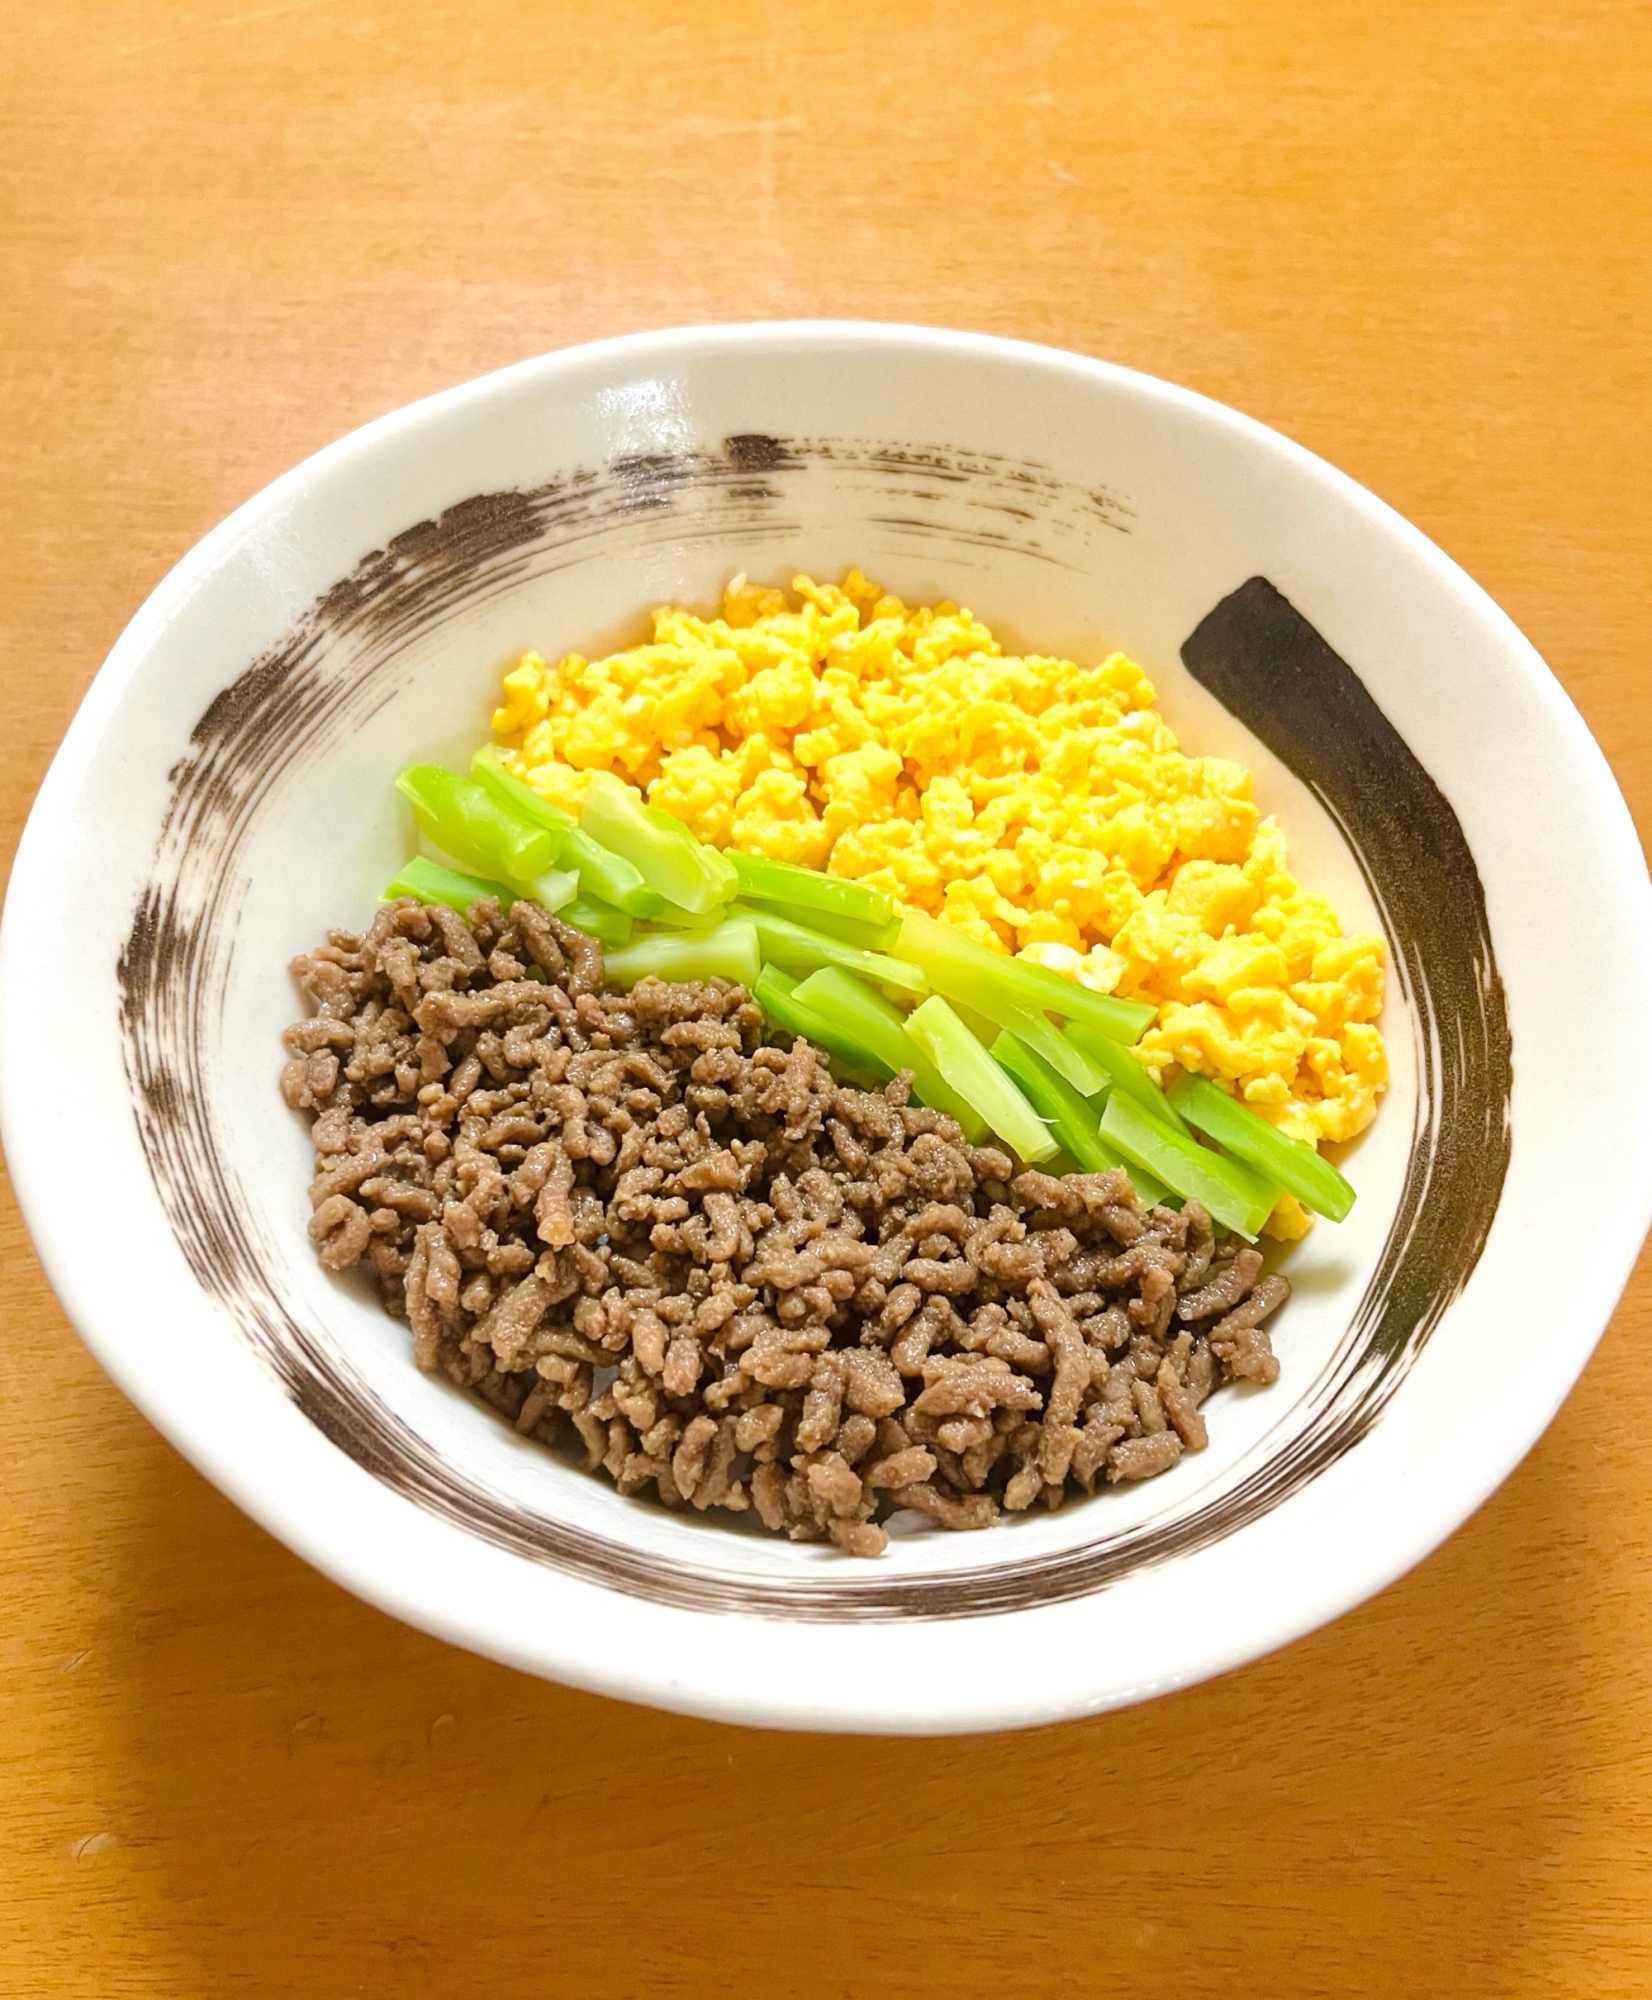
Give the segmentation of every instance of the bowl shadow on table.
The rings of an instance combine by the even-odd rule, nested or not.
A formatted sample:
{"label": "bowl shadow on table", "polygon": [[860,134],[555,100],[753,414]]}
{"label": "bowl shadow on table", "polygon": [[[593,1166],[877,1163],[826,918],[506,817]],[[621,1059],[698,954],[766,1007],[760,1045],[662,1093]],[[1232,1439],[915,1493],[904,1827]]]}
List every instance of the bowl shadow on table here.
{"label": "bowl shadow on table", "polygon": [[[269,1540],[154,1440],[144,1506],[125,1552],[128,1617],[109,1664],[124,1698],[106,1709],[110,1754],[132,1777],[126,1862],[146,1887],[135,1935],[199,1968],[179,1993],[328,1996],[361,1990],[444,1996],[647,1992],[863,1995],[990,1990],[1069,1996],[1077,1967],[1106,1963],[1110,1986],[1149,1978],[1180,1995],[1229,1994],[1266,1966],[1270,1993],[1512,1991],[1568,1816],[1612,1722],[1579,1702],[1575,1571],[1554,1546],[1576,1524],[1577,1486],[1541,1463],[1567,1451],[1565,1419],[1529,1465],[1423,1569],[1325,1632],[1220,1681],[1088,1722],[986,1738],[894,1742],[742,1731],[632,1708],[530,1679],[419,1635],[350,1598]],[[1524,1591],[1487,1590],[1529,1553]]]}

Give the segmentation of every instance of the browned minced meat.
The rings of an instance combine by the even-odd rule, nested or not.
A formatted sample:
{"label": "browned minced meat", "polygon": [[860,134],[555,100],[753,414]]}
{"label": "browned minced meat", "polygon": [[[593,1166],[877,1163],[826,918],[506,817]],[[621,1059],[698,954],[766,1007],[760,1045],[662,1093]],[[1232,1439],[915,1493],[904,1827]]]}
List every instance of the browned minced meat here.
{"label": "browned minced meat", "polygon": [[483,901],[467,917],[406,901],[384,906],[363,938],[342,931],[292,968],[317,1010],[286,1033],[285,1099],[314,1118],[313,1238],[329,1270],[367,1261],[388,1311],[408,1321],[418,1364],[474,1391],[528,1435],[583,1446],[585,1466],[669,1506],[754,1512],[767,1528],[870,1556],[885,1546],[883,1519],[906,1508],[955,1529],[1164,1470],[1207,1441],[1201,1406],[1222,1381],[1278,1374],[1263,1322],[1288,1292],[1249,1249],[1219,1244],[1199,1204],[1144,1213],[1124,1172],[1055,1176],[1018,1170],[1002,1150],[969,1146],[950,1119],[908,1103],[906,1078],[875,1094],[841,1086],[812,1045],[764,1046],[761,1014],[739,985],[641,983],[629,994],[603,994],[600,950],[536,906]]}

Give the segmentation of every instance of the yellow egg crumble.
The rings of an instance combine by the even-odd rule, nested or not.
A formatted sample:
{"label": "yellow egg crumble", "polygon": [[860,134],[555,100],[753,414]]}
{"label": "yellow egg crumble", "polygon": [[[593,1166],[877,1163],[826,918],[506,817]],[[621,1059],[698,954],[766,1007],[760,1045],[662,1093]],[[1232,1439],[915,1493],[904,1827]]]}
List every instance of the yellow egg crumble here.
{"label": "yellow egg crumble", "polygon": [[[506,676],[493,727],[512,769],[554,804],[576,811],[587,772],[616,772],[707,840],[861,879],[999,949],[1024,952],[1098,989],[1154,1002],[1159,1011],[1137,1051],[1161,1081],[1176,1065],[1222,1080],[1284,1131],[1313,1142],[1347,1140],[1369,1124],[1388,1076],[1379,1030],[1385,947],[1377,936],[1344,937],[1333,909],[1288,874],[1285,835],[1251,803],[1251,773],[1227,759],[1186,756],[1154,706],[1156,692],[1140,667],[1119,652],[1091,667],[1041,655],[1006,656],[984,623],[951,602],[910,608],[853,569],[839,588],[797,576],[792,593],[734,580],[713,619],[676,606],[654,612],[652,640],[594,661],[572,653],[553,664],[530,652]],[[1299,1235],[1307,1219],[1288,1196],[1270,1229]]]}

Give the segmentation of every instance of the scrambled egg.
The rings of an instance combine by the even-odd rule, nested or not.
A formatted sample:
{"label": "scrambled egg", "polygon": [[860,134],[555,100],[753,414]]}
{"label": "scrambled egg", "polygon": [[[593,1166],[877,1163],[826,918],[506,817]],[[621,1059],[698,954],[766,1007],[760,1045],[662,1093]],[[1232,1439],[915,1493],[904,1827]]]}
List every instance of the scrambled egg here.
{"label": "scrambled egg", "polygon": [[[1370,1122],[1388,1074],[1379,1030],[1385,947],[1376,936],[1344,937],[1330,904],[1296,885],[1279,825],[1257,815],[1248,771],[1226,759],[1186,756],[1154,707],[1155,691],[1140,667],[1118,652],[1093,667],[1042,656],[1006,657],[984,623],[951,602],[912,609],[854,570],[840,588],[797,577],[793,595],[735,579],[714,619],[672,606],[655,612],[653,640],[595,661],[571,654],[553,665],[531,652],[506,676],[493,727],[516,772],[554,803],[576,810],[589,771],[615,771],[709,840],[871,882],[988,945],[1046,962],[1099,990],[1152,1001],[1160,1011],[1137,1050],[1161,1081],[1177,1065],[1218,1079],[1282,1129],[1311,1142],[1348,1140]],[[1271,1225],[1274,1234],[1300,1234],[1307,1220],[1288,1197]]]}

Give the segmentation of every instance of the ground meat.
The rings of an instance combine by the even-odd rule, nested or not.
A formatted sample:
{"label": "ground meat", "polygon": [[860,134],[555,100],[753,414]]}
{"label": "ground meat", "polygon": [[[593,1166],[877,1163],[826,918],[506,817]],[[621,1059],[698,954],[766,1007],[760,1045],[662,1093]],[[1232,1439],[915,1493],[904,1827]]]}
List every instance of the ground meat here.
{"label": "ground meat", "polygon": [[1199,1204],[1144,1211],[1126,1174],[1021,1174],[997,1147],[972,1148],[949,1118],[908,1103],[905,1079],[874,1093],[842,1086],[810,1044],[765,1045],[762,1016],[743,988],[723,981],[604,994],[600,946],[535,906],[482,900],[466,915],[405,901],[382,907],[364,937],[338,931],[292,968],[317,1011],[287,1031],[282,1094],[313,1121],[312,1238],[327,1269],[365,1264],[389,1313],[407,1321],[418,1366],[444,1373],[530,1436],[582,1455],[585,1467],[668,1507],[753,1514],[769,1530],[875,1556],[902,1509],[962,1531],[1108,1483],[1153,1477],[1207,1442],[1201,1404],[1225,1380],[1272,1381],[1279,1370],[1263,1323],[1289,1292],[1251,1249],[1220,1243]]}

